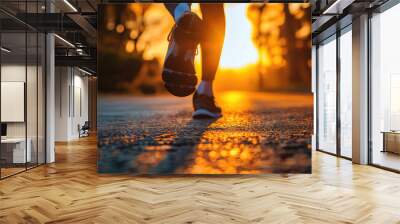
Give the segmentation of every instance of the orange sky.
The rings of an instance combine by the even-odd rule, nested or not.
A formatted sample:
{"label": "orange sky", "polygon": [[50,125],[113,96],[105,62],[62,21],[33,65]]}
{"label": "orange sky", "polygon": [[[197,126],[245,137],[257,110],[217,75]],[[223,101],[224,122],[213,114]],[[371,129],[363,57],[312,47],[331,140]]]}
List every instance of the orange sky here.
{"label": "orange sky", "polygon": [[246,12],[248,4],[225,4],[226,28],[224,44],[220,61],[220,68],[240,68],[250,64],[255,64],[258,60],[258,55],[257,50],[252,40],[251,33],[252,35],[251,25],[247,17]]}
{"label": "orange sky", "polygon": [[[224,3],[226,19],[226,28],[224,44],[220,62],[220,68],[225,68],[229,69],[236,68],[242,68],[252,64],[256,64],[259,58],[259,53],[252,39],[252,25],[247,15],[248,8],[249,4],[242,4]],[[150,8],[145,15],[146,27],[148,27],[141,38],[142,42],[151,41],[149,42],[143,58],[147,59],[158,58],[163,61],[168,45],[167,37],[169,32],[175,23],[163,4],[151,4]],[[305,13],[302,10],[302,4],[289,4],[290,11],[300,18]],[[305,24],[302,28],[296,32],[296,38],[304,38],[310,33],[310,24]],[[127,52],[134,52],[134,46],[132,40],[127,40],[125,44],[125,48]],[[198,3],[194,3],[191,10],[201,15],[200,8]],[[273,4],[279,8],[274,8],[277,13],[282,11],[283,7],[282,4]],[[123,23],[115,27],[118,33],[118,28],[124,28]],[[200,63],[199,54],[195,62]],[[127,27],[129,21],[125,21]],[[134,35],[134,29],[131,34]],[[135,4],[130,5],[135,6]],[[285,22],[283,21],[277,23]]]}
{"label": "orange sky", "polygon": [[[256,63],[258,59],[257,50],[251,38],[251,25],[246,15],[246,11],[248,4],[225,4],[226,20],[226,32],[223,49],[220,62],[220,68],[240,68],[247,65]],[[165,26],[172,27],[173,23],[172,18],[162,4],[153,4],[151,10],[146,15],[149,22],[163,18]],[[162,60],[169,44],[168,43],[165,37],[165,40],[155,43],[149,48],[144,56],[149,59],[156,57]],[[191,6],[193,11],[200,14],[199,6],[196,3]],[[161,35],[156,31],[159,29],[149,30],[151,32],[146,35]],[[196,62],[200,63],[200,53],[196,58]],[[130,49],[129,43],[127,43],[127,49]],[[165,33],[160,36],[165,36],[169,33]],[[157,10],[157,14],[153,12]]]}

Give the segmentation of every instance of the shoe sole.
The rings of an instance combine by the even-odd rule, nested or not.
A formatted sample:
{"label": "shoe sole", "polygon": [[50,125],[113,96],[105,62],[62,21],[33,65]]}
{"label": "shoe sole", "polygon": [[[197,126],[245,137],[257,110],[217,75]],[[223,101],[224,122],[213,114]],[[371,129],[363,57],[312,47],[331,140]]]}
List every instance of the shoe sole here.
{"label": "shoe sole", "polygon": [[[162,78],[167,91],[176,96],[182,97],[190,95],[194,92],[198,81],[196,74],[188,73],[188,71],[184,72],[174,69],[166,68],[164,64],[164,68],[162,72]],[[189,13],[189,15],[184,15],[177,23],[177,28],[174,32],[173,36],[177,35],[176,37],[181,39],[181,41],[199,39],[199,35],[198,31],[201,30],[201,26],[202,22],[200,18],[194,13]],[[182,55],[173,56],[168,60],[185,61],[180,57],[185,57],[183,53]],[[167,64],[168,56],[165,63]],[[194,71],[194,64],[193,66],[193,73]],[[199,43],[197,41],[196,45]]]}
{"label": "shoe sole", "polygon": [[196,119],[203,119],[218,118],[222,117],[222,114],[218,113],[214,113],[209,111],[205,109],[200,109],[196,110],[196,111],[192,113],[192,117]]}
{"label": "shoe sole", "polygon": [[195,90],[196,88],[197,81],[197,77],[193,74],[178,72],[168,69],[164,69],[162,73],[162,78],[164,82],[165,88],[172,94],[176,96],[183,97],[191,95]]}
{"label": "shoe sole", "polygon": [[195,86],[178,85],[171,83],[164,83],[164,86],[168,92],[175,96],[180,97],[185,97],[191,95],[196,90]]}
{"label": "shoe sole", "polygon": [[172,83],[180,85],[196,86],[196,85],[198,81],[197,76],[194,74],[187,73],[171,70],[173,69],[164,68],[162,72],[162,78],[165,83]]}

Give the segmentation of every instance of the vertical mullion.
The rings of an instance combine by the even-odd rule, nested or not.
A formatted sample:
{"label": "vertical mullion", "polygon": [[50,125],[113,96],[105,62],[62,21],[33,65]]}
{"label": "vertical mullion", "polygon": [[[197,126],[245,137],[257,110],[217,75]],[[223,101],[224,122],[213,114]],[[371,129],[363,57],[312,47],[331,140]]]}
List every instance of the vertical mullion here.
{"label": "vertical mullion", "polygon": [[[1,109],[2,111],[1,104],[1,85],[2,75],[1,71],[2,65],[2,53],[0,49],[0,125],[2,124],[1,119]],[[2,165],[1,161],[2,147],[1,145],[3,144],[0,144],[0,179],[2,179]],[[2,47],[2,23],[0,23],[0,47]],[[1,139],[1,135],[0,133],[0,137]],[[1,133],[1,129],[0,131]]]}
{"label": "vertical mullion", "polygon": [[[48,126],[47,117],[47,91],[48,93],[47,86],[48,86],[47,79],[48,81],[47,62],[48,58],[47,57],[47,51],[48,45],[47,47],[48,41],[48,35],[49,35],[46,30],[44,33],[44,57],[43,55],[44,63],[44,69],[42,69],[44,72],[44,119],[44,137],[43,135],[44,141],[44,163],[47,163],[47,151],[48,151],[47,147],[48,143],[47,134],[47,124]],[[44,1],[45,7],[45,13],[48,13],[48,8],[49,4],[47,0]]]}
{"label": "vertical mullion", "polygon": [[70,119],[71,115],[71,84],[72,86],[71,81],[71,70],[68,70],[69,67],[67,67],[67,71],[69,71],[68,74],[69,79],[68,82],[68,116]]}
{"label": "vertical mullion", "polygon": [[372,95],[371,97],[372,91],[372,85],[371,81],[372,77],[372,65],[371,61],[372,51],[372,30],[371,25],[372,13],[370,10],[368,13],[368,19],[367,24],[368,22],[367,41],[368,52],[367,55],[367,67],[368,65],[367,74],[367,79],[368,91],[367,89],[368,94],[367,95],[368,109],[367,113],[368,121],[367,127],[368,137],[367,142],[368,140],[368,153],[367,160],[368,164],[373,164],[373,160],[372,135]]}
{"label": "vertical mullion", "polygon": [[[39,33],[37,30],[36,35],[36,79],[36,166],[38,166],[39,162],[39,68]],[[37,15],[39,13],[39,9],[38,4],[39,6],[39,1],[37,0],[36,3],[36,11]]]}
{"label": "vertical mullion", "polygon": [[72,86],[71,90],[72,96],[72,111],[73,119],[74,119],[76,115],[75,112],[75,74],[74,67],[71,67],[72,71]]}
{"label": "vertical mullion", "polygon": [[[25,87],[25,91],[24,95],[25,95],[24,105],[25,109],[24,107],[25,128],[25,170],[27,170],[27,151],[28,147],[27,134],[28,130],[27,107],[27,92],[28,84],[27,86],[28,78],[27,74],[28,72],[28,27],[26,23],[25,24]],[[27,21],[27,0],[25,2],[25,21]]]}
{"label": "vertical mullion", "polygon": [[[59,103],[60,101],[59,106],[59,115],[61,119],[62,115],[62,78],[64,75],[63,70],[61,70],[61,71],[58,77],[59,77],[58,80],[59,80],[58,85],[59,83]],[[68,69],[67,67],[67,71],[68,73]]]}
{"label": "vertical mullion", "polygon": [[315,79],[316,85],[315,83],[316,98],[315,105],[314,105],[316,109],[315,111],[316,115],[315,117],[316,119],[316,150],[320,149],[319,148],[319,106],[318,108],[319,104],[319,44],[317,44],[316,47],[316,55],[315,53],[316,59],[315,58],[316,66],[316,74]]}
{"label": "vertical mullion", "polygon": [[341,157],[341,113],[340,115],[341,109],[340,105],[341,101],[341,91],[340,87],[341,81],[341,68],[340,59],[341,61],[340,54],[341,54],[340,49],[340,39],[341,33],[339,29],[339,27],[337,27],[336,38],[336,152],[337,156]]}

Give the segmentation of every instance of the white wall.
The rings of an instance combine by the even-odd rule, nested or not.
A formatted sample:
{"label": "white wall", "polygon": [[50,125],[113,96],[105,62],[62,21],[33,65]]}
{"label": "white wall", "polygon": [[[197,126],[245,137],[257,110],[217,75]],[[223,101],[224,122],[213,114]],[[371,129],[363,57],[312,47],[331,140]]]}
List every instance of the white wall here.
{"label": "white wall", "polygon": [[[19,122],[5,122],[7,125],[7,138],[25,138],[26,135],[29,140],[29,142],[32,153],[32,162],[36,162],[37,157],[40,163],[44,163],[44,126],[45,124],[43,111],[44,105],[43,73],[41,73],[42,69],[39,65],[39,67],[29,65],[25,68],[25,64],[13,64],[3,64],[1,67],[1,82],[23,82],[26,86],[26,108],[25,103],[20,110],[24,115],[26,111],[26,120]],[[11,108],[3,107],[0,110],[11,110]],[[20,90],[23,95],[25,90]],[[7,97],[2,94],[2,98]],[[40,156],[36,156],[38,152]],[[7,111],[12,113],[14,111]]]}
{"label": "white wall", "polygon": [[79,72],[78,75],[76,74],[77,70],[74,70],[75,73],[74,78],[73,87],[74,85],[74,93],[73,91],[74,96],[72,96],[74,100],[73,104],[74,106],[71,111],[72,111],[72,117],[71,124],[73,128],[72,129],[71,135],[75,137],[78,137],[79,133],[77,128],[78,124],[82,126],[88,119],[88,78],[81,75],[83,74]]}
{"label": "white wall", "polygon": [[55,70],[55,141],[67,141],[68,139],[69,126],[68,121],[69,113],[68,109],[70,104],[68,103],[69,99],[68,90],[70,82],[69,69],[66,67],[56,67]]}
{"label": "white wall", "polygon": [[1,108],[5,108],[1,110],[1,122],[24,122],[25,118],[24,119],[25,97],[25,82],[7,82],[1,81]]}
{"label": "white wall", "polygon": [[[25,78],[26,74],[26,69],[25,65],[11,64],[6,64],[1,66],[1,81],[4,82],[16,81],[21,82],[26,82]],[[25,122],[7,122],[7,133],[8,137],[25,137]],[[27,102],[31,108],[34,107],[36,108],[36,88],[27,88]],[[27,66],[27,73],[30,86],[36,86],[36,82],[35,78],[29,76],[33,75],[36,76],[36,67],[32,66]],[[34,122],[34,124],[28,124],[28,129],[31,127],[36,130],[36,121],[37,117],[36,113],[27,113],[27,118],[28,122]],[[7,108],[0,108],[3,110],[7,110]]]}
{"label": "white wall", "polygon": [[[25,65],[20,65],[14,64],[16,65],[2,65],[1,68],[1,81],[18,81],[25,82]],[[10,122],[12,123],[7,123],[7,137],[25,137],[25,123],[23,122]],[[6,110],[6,108],[1,108],[1,110]]]}
{"label": "white wall", "polygon": [[85,121],[88,121],[88,78],[81,72],[75,68],[67,67],[56,67],[55,109],[55,141],[68,141],[79,138],[78,125],[83,125]]}

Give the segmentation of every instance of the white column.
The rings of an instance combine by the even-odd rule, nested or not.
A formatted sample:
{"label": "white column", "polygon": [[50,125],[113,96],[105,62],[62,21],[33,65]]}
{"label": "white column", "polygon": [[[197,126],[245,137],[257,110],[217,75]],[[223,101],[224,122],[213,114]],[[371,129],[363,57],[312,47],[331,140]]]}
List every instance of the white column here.
{"label": "white column", "polygon": [[361,15],[361,16],[353,19],[352,30],[353,28],[352,43],[352,48],[353,52],[352,59],[352,70],[353,74],[352,85],[352,93],[353,97],[352,104],[352,159],[354,163],[363,164],[368,164],[368,15]]}
{"label": "white column", "polygon": [[54,143],[55,123],[55,51],[54,34],[47,34],[46,39],[46,59],[47,63],[46,72],[46,83],[47,87],[46,96],[46,116],[47,114],[46,121],[46,141],[47,145],[46,152],[46,162],[51,163],[55,161],[55,147]]}
{"label": "white column", "polygon": [[60,141],[62,142],[71,140],[72,136],[71,135],[71,127],[72,119],[71,121],[72,112],[71,108],[72,100],[72,96],[71,98],[72,92],[72,68],[63,66],[64,67],[58,66],[55,70],[56,75],[55,80],[55,87],[56,85],[55,94],[55,141]]}
{"label": "white column", "polygon": [[[54,142],[55,126],[55,43],[54,34],[50,33],[46,35],[46,163],[50,163],[55,162],[55,146]],[[51,1],[46,1],[46,12],[54,12],[54,7]]]}

